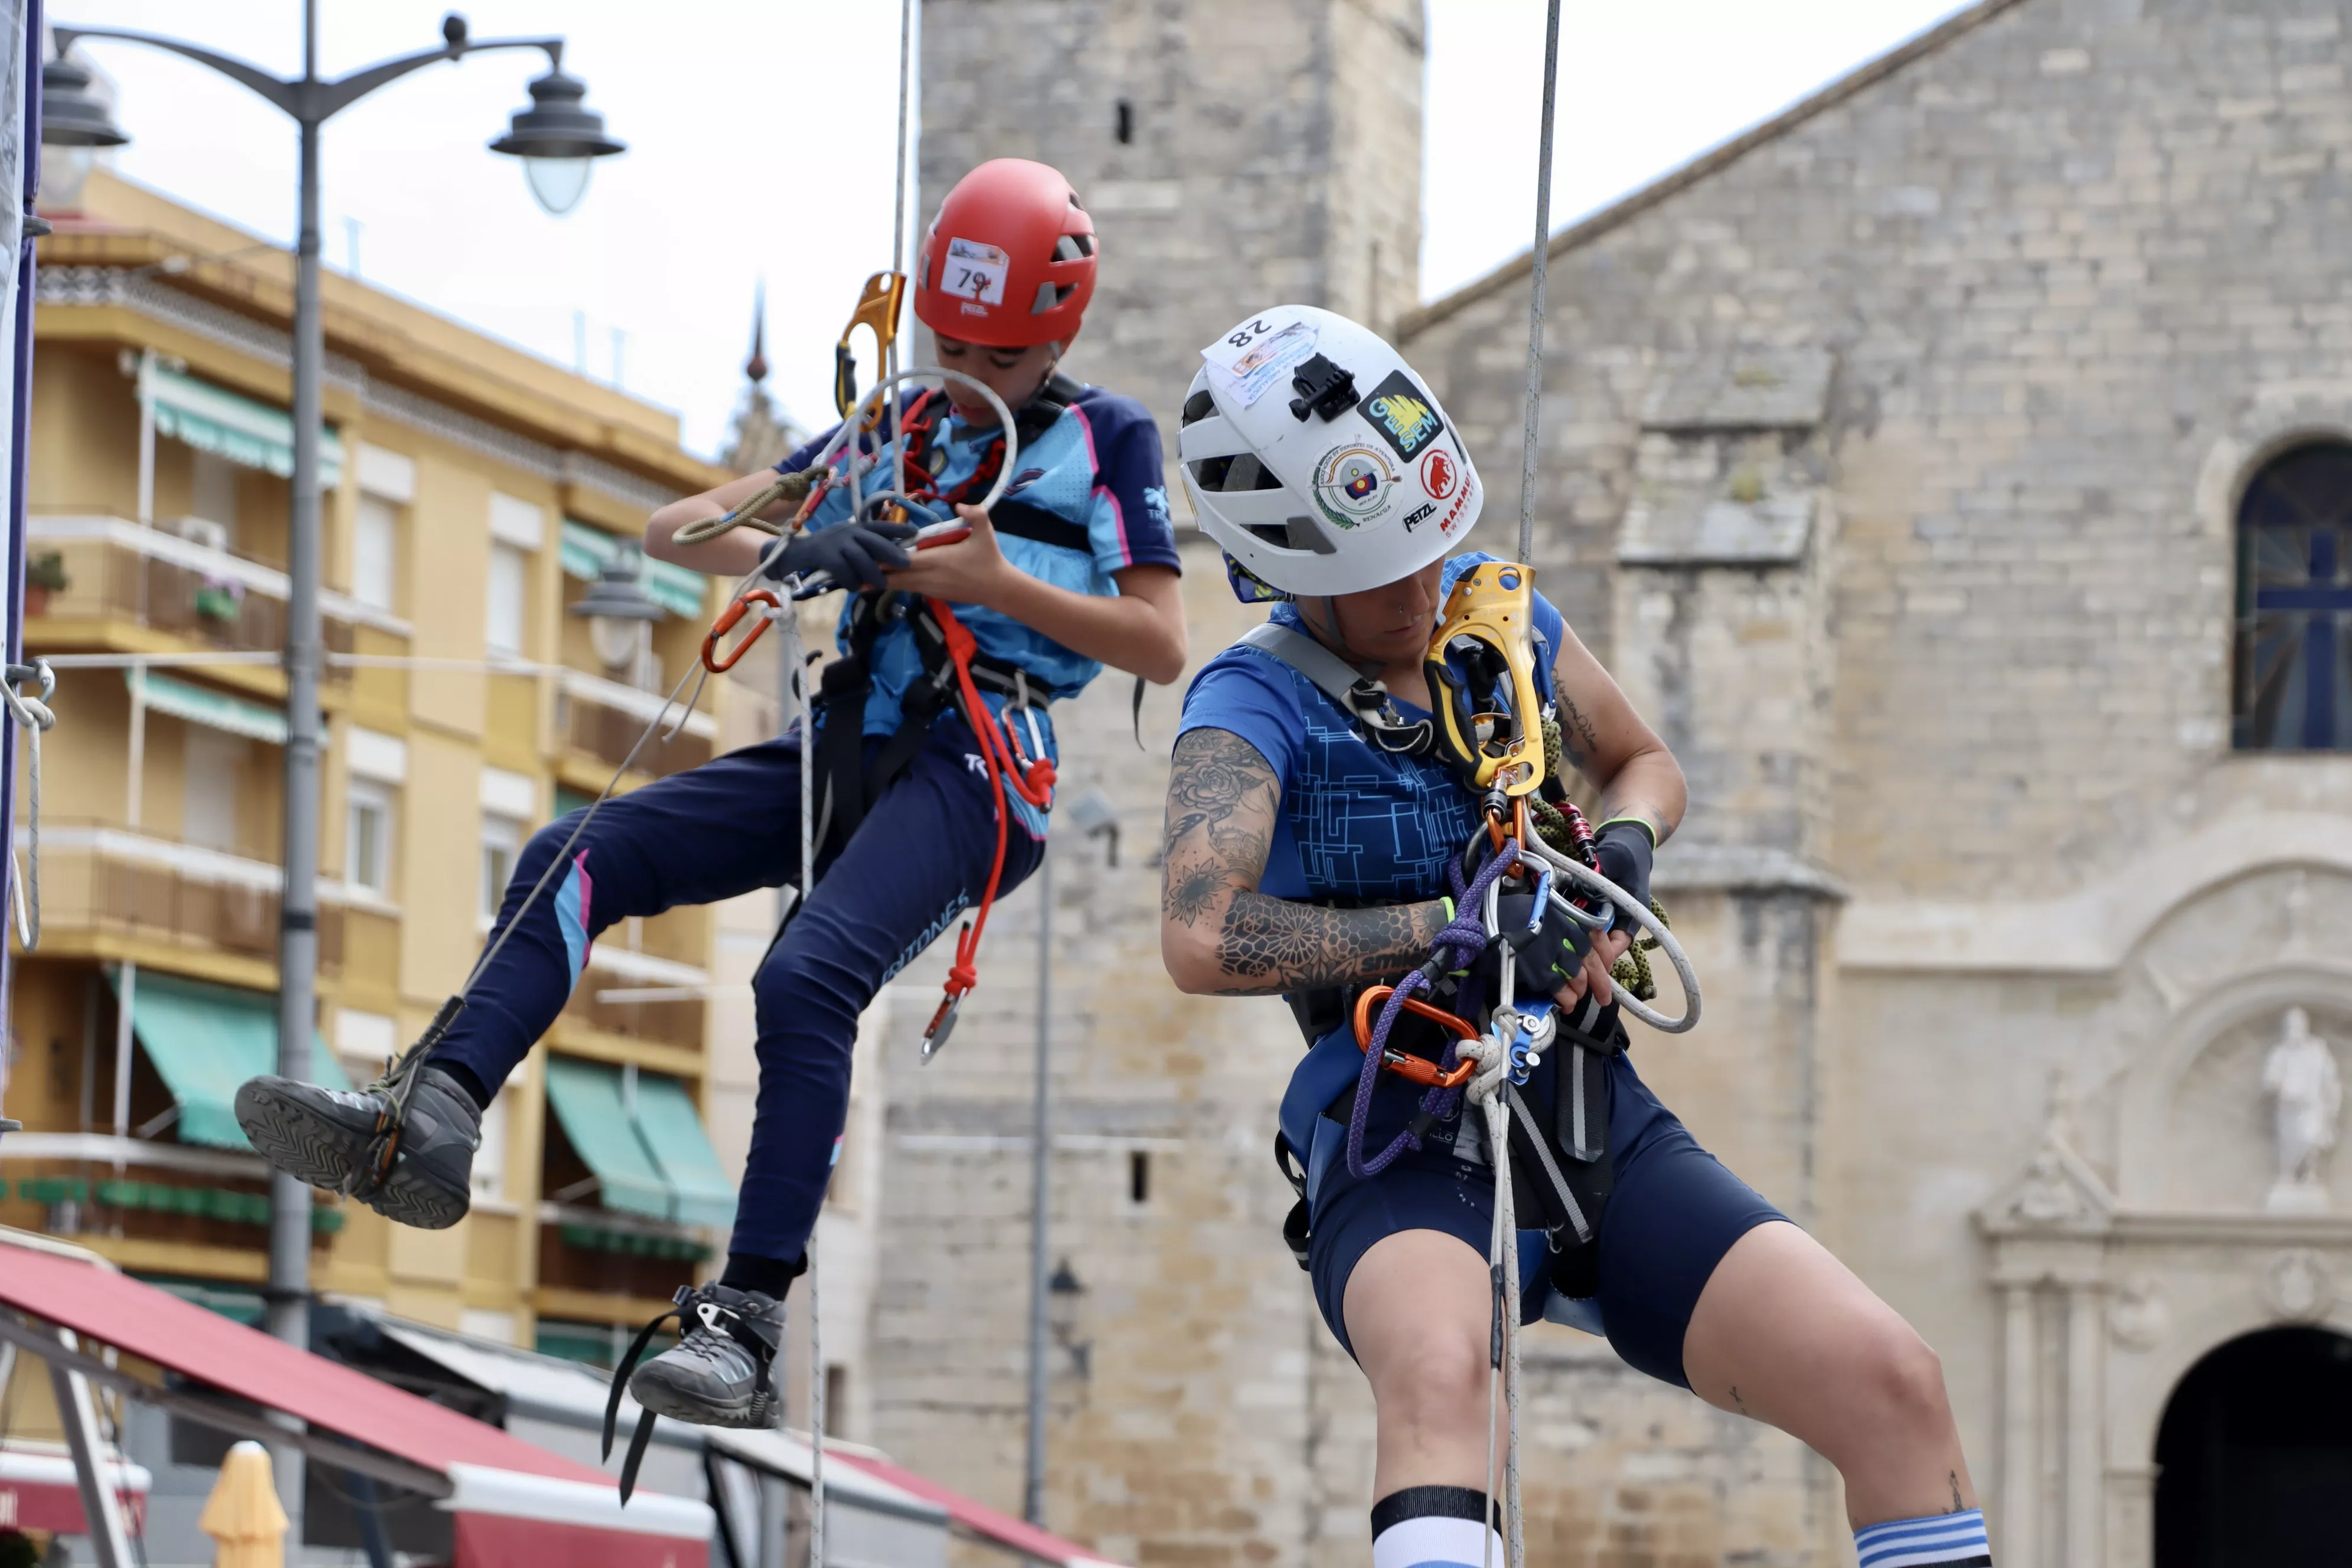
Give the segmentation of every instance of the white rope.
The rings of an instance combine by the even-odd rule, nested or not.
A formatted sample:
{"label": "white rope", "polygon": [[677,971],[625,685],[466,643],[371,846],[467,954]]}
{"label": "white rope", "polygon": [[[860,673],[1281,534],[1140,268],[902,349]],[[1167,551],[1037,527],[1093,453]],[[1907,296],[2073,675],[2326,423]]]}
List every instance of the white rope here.
{"label": "white rope", "polygon": [[1518,558],[1522,564],[1531,564],[1535,490],[1542,386],[1542,349],[1549,230],[1549,210],[1560,9],[1560,0],[1549,0],[1539,138],[1535,235],[1531,257],[1530,324],[1527,377],[1519,524]]}
{"label": "white rope", "polygon": [[1507,1412],[1502,1481],[1506,1531],[1505,1568],[1518,1568],[1525,1563],[1518,1461],[1518,1418],[1520,1374],[1517,1325],[1521,1291],[1509,1150],[1511,1053],[1509,1042],[1492,1033],[1461,1046],[1461,1055],[1480,1064],[1465,1090],[1468,1102],[1483,1110],[1489,1157],[1496,1176],[1490,1269],[1501,1272],[1501,1291],[1495,1311],[1503,1352],[1490,1371],[1485,1521],[1488,1526],[1485,1568],[1493,1568],[1491,1522],[1496,1489],[1496,1446],[1498,1404]]}
{"label": "white rope", "polygon": [[[54,693],[55,677],[46,661],[36,658],[27,666],[11,667],[7,673],[11,679],[0,683],[0,699],[26,736],[28,797],[28,839],[26,873],[17,876],[12,847],[10,866],[13,911],[20,945],[26,953],[37,950],[41,936],[40,840],[42,808],[42,736],[57,721],[46,700]],[[38,679],[40,697],[26,697],[16,689],[18,679]]]}
{"label": "white rope", "polygon": [[[814,888],[815,777],[813,763],[814,739],[807,689],[807,666],[795,603],[788,600],[777,616],[787,667],[787,689],[797,709],[801,737],[799,807],[800,822],[800,880],[792,918],[801,915]],[[825,1501],[824,1452],[825,1420],[825,1384],[821,1330],[817,1230],[814,1220],[806,1249],[806,1294],[810,1324],[811,1406],[811,1509],[810,1568],[820,1568],[824,1562]]]}
{"label": "white rope", "polygon": [[[824,1568],[826,1381],[822,1342],[817,1224],[813,1222],[807,1247],[806,1289],[810,1326],[811,1422],[811,1531],[809,1568]],[[806,668],[793,602],[789,601],[782,615],[793,689],[798,702],[801,729],[801,906],[809,899],[815,881],[814,738],[806,693]],[[902,0],[894,203],[893,270],[904,276],[908,183],[907,147],[910,119],[910,51],[914,0]],[[902,379],[894,330],[885,347],[882,379],[874,395],[887,394],[894,487],[899,498],[906,495],[905,444],[899,422],[901,400],[895,390]],[[852,517],[863,516],[855,434],[860,410],[853,410],[843,425],[853,439],[848,464]]]}

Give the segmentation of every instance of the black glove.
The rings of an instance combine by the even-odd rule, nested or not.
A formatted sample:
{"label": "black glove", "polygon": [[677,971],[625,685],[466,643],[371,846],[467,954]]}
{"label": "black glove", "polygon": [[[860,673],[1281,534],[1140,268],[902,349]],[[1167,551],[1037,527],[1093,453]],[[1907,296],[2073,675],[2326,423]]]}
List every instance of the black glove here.
{"label": "black glove", "polygon": [[[1594,852],[1599,872],[1631,895],[1645,910],[1649,907],[1654,844],[1647,826],[1629,818],[1605,823],[1595,837]],[[1635,924],[1622,910],[1615,910],[1615,930],[1632,931]]]}
{"label": "black glove", "polygon": [[1535,893],[1506,893],[1497,896],[1498,942],[1508,950],[1516,968],[1515,996],[1522,1002],[1550,996],[1580,973],[1584,956],[1591,948],[1586,929],[1565,913],[1554,900],[1544,899],[1540,921],[1531,933],[1528,928],[1538,908]]}
{"label": "black glove", "polygon": [[903,568],[909,564],[909,555],[900,545],[916,538],[917,529],[911,525],[881,521],[861,523],[845,521],[802,532],[791,540],[765,574],[774,580],[794,575],[825,575],[837,586],[853,590],[862,587],[880,592],[887,587],[881,567]]}

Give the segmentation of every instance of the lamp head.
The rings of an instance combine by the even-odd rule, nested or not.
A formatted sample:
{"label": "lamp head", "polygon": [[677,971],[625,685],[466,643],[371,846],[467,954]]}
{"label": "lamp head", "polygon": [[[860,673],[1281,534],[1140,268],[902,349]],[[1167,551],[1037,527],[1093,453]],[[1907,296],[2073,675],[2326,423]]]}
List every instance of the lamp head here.
{"label": "lamp head", "polygon": [[602,114],[584,109],[584,83],[555,68],[528,84],[533,104],[512,115],[508,134],[489,143],[491,151],[522,158],[528,183],[540,205],[553,216],[568,213],[584,195],[594,159],[619,154],[626,146],[605,134]]}
{"label": "lamp head", "polygon": [[643,559],[635,550],[623,546],[607,559],[597,580],[566,613],[587,619],[592,645],[600,661],[610,670],[624,670],[635,660],[645,641],[646,628],[667,613],[638,586]]}

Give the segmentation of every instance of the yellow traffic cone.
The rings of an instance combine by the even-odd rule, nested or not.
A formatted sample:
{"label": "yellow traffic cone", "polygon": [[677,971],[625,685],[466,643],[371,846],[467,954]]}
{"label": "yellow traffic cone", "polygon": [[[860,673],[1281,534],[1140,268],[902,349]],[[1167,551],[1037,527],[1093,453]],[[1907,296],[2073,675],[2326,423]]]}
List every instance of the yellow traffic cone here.
{"label": "yellow traffic cone", "polygon": [[248,1439],[233,1444],[200,1517],[198,1527],[216,1542],[215,1568],[283,1568],[284,1537],[290,1524],[276,1492],[271,1459],[265,1446]]}

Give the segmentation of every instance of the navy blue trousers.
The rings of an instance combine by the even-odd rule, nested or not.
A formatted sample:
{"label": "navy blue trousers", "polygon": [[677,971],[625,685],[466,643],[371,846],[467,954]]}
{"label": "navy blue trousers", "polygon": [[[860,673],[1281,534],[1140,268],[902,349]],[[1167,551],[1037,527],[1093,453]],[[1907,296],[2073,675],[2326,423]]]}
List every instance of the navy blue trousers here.
{"label": "navy blue trousers", "polygon": [[[845,1121],[857,1018],[880,988],[982,898],[995,847],[995,801],[968,724],[950,711],[838,855],[820,858],[816,889],[768,952],[754,980],[760,1075],[753,1133],[730,1251],[787,1261],[802,1257],[824,1196]],[[615,922],[799,880],[800,743],[797,734],[740,750],[606,802],[475,987],[436,1055],[462,1062],[495,1090],[552,1024],[581,979],[593,939]],[[579,822],[576,812],[541,829],[526,847],[505,894],[498,928],[502,932]],[[1018,886],[1037,866],[1044,845],[1014,811],[1001,891]],[[868,759],[882,742],[867,738]]]}

